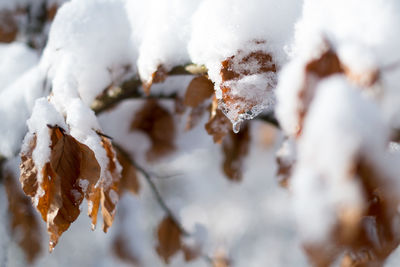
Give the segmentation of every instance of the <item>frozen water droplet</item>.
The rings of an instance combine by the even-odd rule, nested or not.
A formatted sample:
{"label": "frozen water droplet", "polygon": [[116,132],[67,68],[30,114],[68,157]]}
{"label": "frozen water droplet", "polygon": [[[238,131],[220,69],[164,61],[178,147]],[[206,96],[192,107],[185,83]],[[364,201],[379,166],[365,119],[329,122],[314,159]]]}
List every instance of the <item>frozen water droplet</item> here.
{"label": "frozen water droplet", "polygon": [[236,134],[240,131],[241,121],[237,121],[233,123],[233,132]]}
{"label": "frozen water droplet", "polygon": [[49,244],[49,252],[51,253],[53,251],[56,244],[52,241],[50,241]]}

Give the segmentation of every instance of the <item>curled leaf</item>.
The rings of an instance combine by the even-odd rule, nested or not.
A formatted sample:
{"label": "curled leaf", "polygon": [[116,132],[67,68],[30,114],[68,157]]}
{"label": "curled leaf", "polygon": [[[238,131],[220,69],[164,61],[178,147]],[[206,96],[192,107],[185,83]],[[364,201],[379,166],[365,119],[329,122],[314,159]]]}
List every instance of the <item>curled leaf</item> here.
{"label": "curled leaf", "polygon": [[106,181],[103,182],[102,186],[100,202],[101,204],[103,220],[104,222],[103,227],[103,231],[106,232],[113,222],[116,210],[116,205],[119,198],[118,194],[121,175],[117,167],[118,162],[117,159],[116,154],[109,139],[102,136],[102,145],[105,149],[109,160],[108,168],[106,174],[108,176]]}

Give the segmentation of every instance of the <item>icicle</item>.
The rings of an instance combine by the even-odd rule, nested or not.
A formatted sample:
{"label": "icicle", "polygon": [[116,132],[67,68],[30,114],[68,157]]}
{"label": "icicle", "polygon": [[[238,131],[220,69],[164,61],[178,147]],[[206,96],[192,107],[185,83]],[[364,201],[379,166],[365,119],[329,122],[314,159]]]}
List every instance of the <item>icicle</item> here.
{"label": "icicle", "polygon": [[237,122],[236,120],[233,124],[233,131],[236,135],[240,130],[241,122],[243,121],[239,120]]}

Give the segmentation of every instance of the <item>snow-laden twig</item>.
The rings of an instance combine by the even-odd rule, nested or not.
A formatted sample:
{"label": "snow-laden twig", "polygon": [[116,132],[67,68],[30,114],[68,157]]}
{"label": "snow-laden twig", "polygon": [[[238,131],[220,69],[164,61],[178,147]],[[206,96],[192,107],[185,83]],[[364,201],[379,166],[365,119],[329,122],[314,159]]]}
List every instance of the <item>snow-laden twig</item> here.
{"label": "snow-laden twig", "polygon": [[[146,98],[169,99],[174,99],[176,96],[176,94],[171,94],[165,95],[161,94],[157,95],[147,95],[140,89],[142,85],[142,81],[137,77],[133,77],[132,79],[128,80],[121,84],[121,86],[107,89],[104,94],[100,96],[92,103],[91,107],[94,112],[98,114],[113,107],[117,104],[126,99],[135,98]],[[191,64],[181,66],[177,66],[167,73],[167,76],[182,75],[191,75],[202,74],[206,72],[204,67]]]}

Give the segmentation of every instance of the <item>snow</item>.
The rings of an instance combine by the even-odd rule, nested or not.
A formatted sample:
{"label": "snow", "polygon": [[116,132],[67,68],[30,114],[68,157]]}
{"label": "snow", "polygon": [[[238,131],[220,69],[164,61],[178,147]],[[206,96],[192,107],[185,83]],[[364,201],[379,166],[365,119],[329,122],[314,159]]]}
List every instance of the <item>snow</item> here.
{"label": "snow", "polygon": [[[400,18],[398,14],[400,7],[399,2],[395,0],[385,1],[374,1],[348,0],[331,1],[305,0],[302,17],[296,25],[295,42],[290,46],[292,61],[285,66],[285,73],[281,75],[278,85],[278,101],[282,106],[278,108],[278,114],[286,131],[291,133],[295,124],[290,108],[296,107],[292,101],[300,84],[302,75],[301,64],[306,64],[319,55],[322,47],[329,45],[337,54],[342,65],[351,70],[352,73],[360,76],[359,85],[365,82],[373,72],[378,71],[380,81],[378,87],[374,89],[379,92],[368,93],[381,105],[385,119],[395,127],[400,126],[400,111],[396,102],[399,98],[397,87],[399,82],[398,68],[396,63],[400,58],[398,48],[400,44],[400,38],[393,29],[400,27]],[[288,85],[294,89],[287,89]]]}
{"label": "snow", "polygon": [[[193,30],[189,44],[189,50],[192,61],[200,65],[205,65],[208,69],[208,75],[215,84],[215,88],[218,100],[222,97],[221,87],[223,82],[220,74],[221,62],[235,54],[240,50],[244,55],[257,51],[261,51],[272,55],[272,60],[279,69],[287,59],[284,47],[290,42],[294,29],[293,25],[299,14],[301,2],[288,0],[276,2],[272,1],[258,1],[250,5],[245,1],[241,0],[229,1],[217,1],[206,0],[199,7],[193,17]],[[233,85],[233,95],[245,96],[247,101],[257,103],[253,108],[250,116],[239,116],[242,106],[236,107],[222,104],[222,108],[228,111],[224,112],[232,122],[253,118],[266,108],[273,108],[274,98],[271,89],[275,87],[275,75],[266,76],[257,74],[250,78],[241,79]],[[254,44],[255,41],[265,41],[265,43]],[[250,83],[245,79],[251,79]]]}
{"label": "snow", "polygon": [[0,154],[5,156],[10,157],[18,153],[24,135],[27,129],[26,125],[26,121],[29,117],[36,99],[44,94],[45,92],[43,88],[43,75],[38,68],[33,67],[22,75],[8,87],[0,91]]}
{"label": "snow", "polygon": [[137,62],[139,75],[145,81],[149,81],[152,75],[157,69],[158,65],[163,65],[167,71],[171,70],[173,66],[184,65],[190,61],[186,47],[190,37],[191,27],[191,17],[196,8],[201,1],[189,1],[181,0],[165,1],[161,0],[139,1],[127,1],[127,6],[129,17],[131,21],[133,33],[133,39],[137,45],[139,58]]}
{"label": "snow", "polygon": [[[350,179],[351,171],[358,156],[365,153],[369,158],[372,153],[383,152],[388,135],[385,131],[385,127],[381,122],[377,106],[361,96],[359,92],[349,86],[344,77],[339,76],[322,81],[317,89],[317,94],[310,109],[309,114],[305,122],[304,131],[299,141],[298,148],[298,157],[291,186],[294,196],[294,204],[301,231],[304,239],[311,241],[323,241],[331,232],[335,224],[338,210],[344,208],[349,209],[356,213],[364,209],[364,195],[357,179]],[[358,114],[363,114],[362,118]]]}
{"label": "snow", "polygon": [[32,137],[32,133],[36,135],[36,146],[32,154],[32,157],[35,163],[38,173],[42,173],[41,171],[44,166],[49,160],[51,151],[50,149],[51,143],[50,130],[48,126],[53,127],[58,126],[64,129],[67,129],[66,125],[62,116],[58,113],[53,105],[49,103],[47,99],[43,97],[36,100],[31,116],[27,122],[28,128],[30,133],[24,141],[25,145],[29,144]]}
{"label": "snow", "polygon": [[[160,0],[71,0],[60,8],[50,29],[48,42],[42,54],[19,42],[0,46],[0,155],[9,158],[28,149],[29,142],[36,134],[37,144],[32,156],[39,171],[50,157],[50,139],[48,125],[58,125],[77,140],[92,149],[101,167],[101,178],[97,183],[106,183],[110,176],[107,170],[109,161],[97,131],[109,135],[133,156],[138,163],[156,175],[155,182],[167,204],[191,235],[184,238],[184,242],[201,248],[205,254],[211,256],[218,250],[228,254],[234,266],[308,266],[300,247],[300,242],[319,242],[328,239],[340,213],[360,214],[365,208],[365,197],[358,179],[353,179],[351,172],[356,159],[362,154],[393,186],[387,196],[398,196],[400,185],[398,180],[399,144],[390,141],[390,132],[400,128],[399,83],[400,38],[396,30],[400,25],[400,3],[396,0],[281,0],[255,0],[251,3],[241,0],[164,1]],[[94,99],[110,86],[118,86],[128,78],[136,77],[147,83],[160,65],[168,72],[175,66],[188,64],[204,65],[208,70],[208,77],[213,81],[220,108],[236,126],[243,120],[253,118],[265,110],[274,110],[287,140],[280,152],[286,163],[293,165],[288,192],[278,188],[275,176],[276,167],[274,156],[284,137],[280,135],[270,147],[265,147],[260,140],[261,122],[252,121],[250,155],[246,158],[243,183],[238,184],[228,181],[221,170],[222,151],[203,130],[208,117],[207,111],[193,130],[184,132],[187,114],[173,117],[177,124],[176,151],[167,157],[151,163],[144,158],[151,142],[144,133],[130,131],[130,123],[142,105],[143,100],[127,100],[98,118],[90,108]],[[143,177],[139,176],[142,192],[136,197],[126,194],[120,199],[116,221],[108,235],[88,231],[89,219],[82,215],[63,236],[54,254],[43,254],[35,265],[124,266],[111,252],[113,238],[122,235],[128,243],[128,248],[144,266],[160,266],[162,262],[155,252],[156,236],[155,231],[164,214]],[[299,99],[306,82],[305,67],[328,47],[338,56],[344,74],[312,80],[313,96],[307,108]],[[23,267],[18,247],[9,240],[5,222],[1,221],[0,236],[0,261]],[[182,97],[192,76],[176,76],[152,87],[154,95],[176,93]],[[260,72],[257,60],[241,61],[254,52],[270,55],[276,71]],[[222,62],[230,58],[235,71],[251,73],[223,81],[221,74]],[[173,257],[171,266],[206,266],[206,262],[201,259],[185,264],[181,252]],[[0,0],[0,11],[32,4],[25,0]],[[230,96],[239,100],[232,104],[224,100],[223,86],[231,88]],[[164,100],[159,103],[171,112],[175,106],[172,101]],[[0,194],[0,213],[4,215],[6,210],[4,194]],[[303,107],[308,109],[301,126],[298,112]],[[79,185],[85,192],[89,181],[81,180]],[[120,197],[113,191],[109,194],[114,203]],[[46,4],[60,3],[64,0],[50,0]],[[17,38],[22,41],[26,33],[22,31]],[[397,262],[396,256],[392,256],[389,265]],[[89,202],[88,207],[90,211],[94,203]]]}
{"label": "snow", "polygon": [[40,66],[44,69],[49,69],[49,75],[51,79],[56,79],[57,76],[61,75],[60,79],[68,80],[72,77],[76,82],[76,86],[80,96],[87,105],[90,105],[96,96],[112,83],[111,74],[115,68],[120,68],[123,66],[129,66],[134,69],[130,39],[130,35],[131,29],[129,24],[124,6],[125,1],[121,0],[91,0],[83,1],[76,0],[65,3],[59,10],[49,33],[49,40],[43,55]]}
{"label": "snow", "polygon": [[0,64],[0,82],[1,86],[0,91],[5,89],[21,75],[35,65],[39,61],[38,56],[36,52],[25,45],[25,44],[16,42],[11,44],[0,44],[0,56],[2,60]]}

